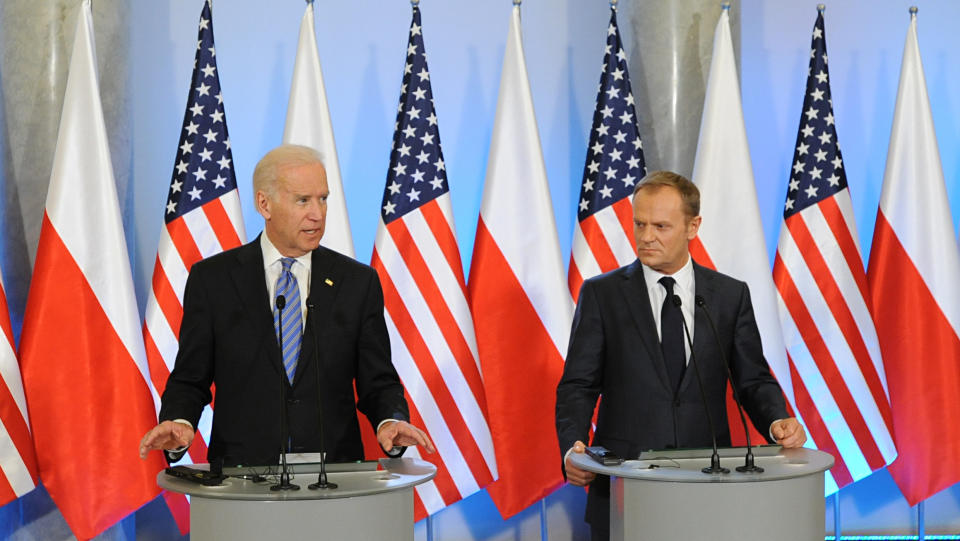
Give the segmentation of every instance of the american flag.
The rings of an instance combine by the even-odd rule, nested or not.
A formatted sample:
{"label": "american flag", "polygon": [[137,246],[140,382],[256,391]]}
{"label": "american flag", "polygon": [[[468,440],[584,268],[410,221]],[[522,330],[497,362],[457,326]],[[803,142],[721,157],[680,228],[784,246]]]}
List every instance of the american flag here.
{"label": "american flag", "polygon": [[617,268],[633,261],[636,257],[632,233],[632,209],[631,198],[635,185],[646,173],[645,163],[627,68],[627,58],[624,52],[616,20],[616,11],[611,9],[603,64],[578,205],[578,222],[575,226],[568,277],[568,286],[575,302],[578,297],[580,288],[585,279]]}
{"label": "american flag", "polygon": [[779,296],[779,312],[789,361],[797,408],[815,447],[831,453],[837,459],[827,478],[826,489],[829,493],[867,476],[896,458],[888,393],[876,332],[869,309],[867,285],[841,152],[838,144],[829,83],[823,14],[819,13],[814,28],[806,89],[773,273]]}
{"label": "american flag", "polygon": [[0,507],[5,504],[31,491],[37,485],[38,469],[34,446],[29,426],[29,418],[20,369],[16,355],[12,330],[4,287],[0,279],[0,331],[3,335],[0,339]]}
{"label": "american flag", "polygon": [[[161,230],[157,256],[147,303],[143,331],[152,383],[157,392],[162,394],[176,357],[182,310],[183,291],[190,268],[197,261],[244,243],[245,235],[216,61],[210,0],[203,4],[193,74]],[[210,434],[212,412],[208,405],[199,423],[198,434],[184,459],[188,462],[206,462],[206,442]],[[186,531],[188,521],[183,497],[166,492],[165,496],[182,531]]]}
{"label": "american flag", "polygon": [[[420,457],[435,464],[439,470],[434,480],[416,487],[415,516],[418,520],[481,489],[497,477],[494,449],[487,420],[487,408],[480,371],[473,323],[466,298],[465,280],[455,234],[449,191],[421,29],[419,8],[414,6],[394,137],[372,261],[384,288],[385,316],[390,336],[393,360],[411,401],[411,421],[426,430],[437,447],[437,454]],[[408,456],[419,457],[417,448],[408,448]]]}

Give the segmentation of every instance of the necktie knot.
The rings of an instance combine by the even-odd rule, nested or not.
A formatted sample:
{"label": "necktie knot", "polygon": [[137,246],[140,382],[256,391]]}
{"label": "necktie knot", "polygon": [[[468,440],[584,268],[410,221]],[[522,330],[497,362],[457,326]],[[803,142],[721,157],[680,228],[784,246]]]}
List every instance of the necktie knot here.
{"label": "necktie knot", "polygon": [[674,278],[667,276],[665,276],[659,279],[659,283],[666,289],[668,296],[672,296],[674,291],[674,286],[676,282]]}
{"label": "necktie knot", "polygon": [[280,262],[281,262],[284,272],[290,272],[293,264],[296,260],[294,258],[284,257],[286,258],[281,258]]}

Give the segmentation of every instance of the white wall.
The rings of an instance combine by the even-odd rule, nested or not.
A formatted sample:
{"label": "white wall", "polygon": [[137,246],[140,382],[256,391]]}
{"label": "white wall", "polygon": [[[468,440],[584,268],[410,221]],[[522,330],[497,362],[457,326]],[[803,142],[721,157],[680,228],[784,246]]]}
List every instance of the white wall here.
{"label": "white wall", "polygon": [[[317,0],[318,39],[358,260],[369,261],[386,172],[411,10],[404,0]],[[423,0],[421,6],[425,40],[461,252],[469,269],[511,2],[507,0]],[[527,61],[563,253],[566,262],[609,13],[604,0],[527,0],[522,7]],[[149,284],[192,66],[201,1],[172,0],[167,2],[135,2],[132,8],[133,163],[134,239],[131,249],[140,307]],[[868,253],[884,166],[909,3],[849,0],[828,6],[826,19],[834,108],[864,254]],[[260,220],[252,208],[250,175],[258,158],[281,140],[300,18],[305,5],[302,1],[219,0],[213,8],[217,56],[248,238],[260,232]],[[743,0],[741,18],[744,109],[770,254],[774,253],[804,87],[815,2]],[[957,98],[960,93],[960,38],[955,30],[960,8],[955,2],[920,2],[920,41],[954,217],[960,204]],[[842,492],[841,505],[845,525],[858,531],[910,532],[912,515],[887,474],[883,472]],[[504,524],[484,493],[444,511],[437,518],[437,534],[446,539],[538,539],[539,521],[535,508]],[[569,488],[550,500],[551,539],[581,536],[582,493]],[[960,488],[954,486],[928,504],[927,532],[958,530],[960,522]],[[417,538],[427,535],[421,524]]]}

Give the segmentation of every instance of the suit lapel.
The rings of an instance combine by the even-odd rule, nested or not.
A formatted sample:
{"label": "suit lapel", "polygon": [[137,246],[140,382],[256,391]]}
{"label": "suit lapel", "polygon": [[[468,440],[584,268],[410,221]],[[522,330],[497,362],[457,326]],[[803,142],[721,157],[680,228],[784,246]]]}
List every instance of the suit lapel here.
{"label": "suit lapel", "polygon": [[262,347],[266,350],[270,363],[279,374],[283,369],[279,346],[273,332],[274,326],[270,303],[267,292],[263,258],[259,236],[236,251],[238,263],[231,272],[233,282],[245,312],[251,320],[255,334],[252,341],[253,351],[259,351]]}
{"label": "suit lapel", "polygon": [[625,297],[648,357],[652,362],[654,369],[664,386],[670,388],[669,381],[653,315],[647,287],[645,282],[641,263],[637,260],[625,271],[624,278],[627,284],[628,293]]}
{"label": "suit lapel", "polygon": [[[315,359],[319,358],[321,365],[324,361],[322,357],[323,348],[320,344],[320,355],[315,354],[315,344],[319,344],[319,336],[314,336],[314,328],[319,333],[330,324],[333,303],[342,283],[342,269],[335,264],[335,259],[328,249],[321,246],[312,253],[310,290],[307,299],[308,312],[303,337],[303,341],[293,384],[296,385],[306,372],[305,368],[314,363]],[[315,306],[313,310],[308,310],[311,304]],[[317,321],[312,321],[315,316]]]}
{"label": "suit lapel", "polygon": [[[710,346],[714,343],[713,334],[702,308],[694,307],[693,354],[698,365],[703,367],[704,363],[711,362],[710,354],[715,349]],[[710,301],[715,295],[715,286],[711,275],[707,274],[701,266],[694,262],[695,297],[700,296],[706,300],[707,309],[713,305]],[[681,383],[681,391],[685,390],[687,386],[691,385],[690,380],[696,378],[695,368],[690,364]],[[701,373],[705,372],[702,367]],[[716,319],[715,315],[711,315]]]}

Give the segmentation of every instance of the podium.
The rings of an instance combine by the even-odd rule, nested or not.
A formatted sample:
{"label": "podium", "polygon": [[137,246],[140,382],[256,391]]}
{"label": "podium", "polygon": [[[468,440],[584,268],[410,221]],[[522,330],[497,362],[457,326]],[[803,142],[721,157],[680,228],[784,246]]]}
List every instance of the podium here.
{"label": "podium", "polygon": [[808,541],[823,538],[825,526],[824,489],[824,472],[834,464],[833,456],[823,452],[804,448],[784,449],[775,446],[754,449],[756,465],[764,468],[764,473],[740,473],[734,469],[744,463],[745,448],[720,449],[721,465],[731,470],[729,474],[704,474],[699,470],[710,465],[711,449],[655,451],[642,453],[638,460],[628,460],[618,466],[603,466],[584,454],[571,453],[572,462],[581,469],[610,476],[610,537],[611,541],[628,540],[656,541],[677,540],[753,540]]}
{"label": "podium", "polygon": [[[224,474],[249,474],[242,477],[227,477],[220,486],[203,486],[160,472],[157,483],[161,488],[191,496],[190,516],[192,540],[237,539],[308,539],[353,540],[384,539],[413,540],[413,487],[430,480],[437,474],[435,466],[417,458],[380,459],[380,470],[373,464],[327,464],[328,481],[338,484],[338,488],[329,490],[308,490],[307,485],[317,480],[318,464],[291,464],[294,473],[292,482],[302,487],[298,491],[271,491],[280,467],[233,469],[224,467]],[[255,474],[264,475],[267,479],[257,480]]]}

